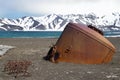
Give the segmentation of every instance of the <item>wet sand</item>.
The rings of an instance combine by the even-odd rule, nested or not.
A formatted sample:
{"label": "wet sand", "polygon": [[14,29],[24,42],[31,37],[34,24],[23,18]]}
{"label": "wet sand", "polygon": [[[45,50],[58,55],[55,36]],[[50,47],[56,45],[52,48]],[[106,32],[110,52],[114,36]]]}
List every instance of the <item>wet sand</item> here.
{"label": "wet sand", "polygon": [[[43,58],[47,53],[51,45],[55,44],[57,40],[58,39],[51,39],[31,38],[1,38],[0,40],[0,44],[3,45],[15,46],[15,48],[8,51],[5,55],[0,58],[0,80],[120,80],[120,38],[108,38],[113,44],[116,48],[116,52],[111,62],[107,64],[87,65],[89,64],[77,64],[61,62],[56,64],[48,61],[43,60]],[[25,77],[19,76],[16,78],[3,72],[4,64],[9,60],[27,60],[32,61],[32,65],[29,67],[28,71],[30,72],[31,76],[29,77]]]}

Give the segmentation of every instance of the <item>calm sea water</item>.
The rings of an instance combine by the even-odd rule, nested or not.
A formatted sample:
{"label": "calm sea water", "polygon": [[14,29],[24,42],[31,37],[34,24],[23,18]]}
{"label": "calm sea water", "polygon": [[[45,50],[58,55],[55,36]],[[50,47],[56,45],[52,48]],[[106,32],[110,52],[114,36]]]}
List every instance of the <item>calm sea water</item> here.
{"label": "calm sea water", "polygon": [[0,31],[0,38],[58,38],[61,34],[63,32],[59,31]]}
{"label": "calm sea water", "polygon": [[[0,31],[0,38],[59,38],[62,32],[60,31]],[[112,31],[114,32],[106,31],[108,32],[104,32],[104,36],[109,37],[120,37],[120,31]]]}

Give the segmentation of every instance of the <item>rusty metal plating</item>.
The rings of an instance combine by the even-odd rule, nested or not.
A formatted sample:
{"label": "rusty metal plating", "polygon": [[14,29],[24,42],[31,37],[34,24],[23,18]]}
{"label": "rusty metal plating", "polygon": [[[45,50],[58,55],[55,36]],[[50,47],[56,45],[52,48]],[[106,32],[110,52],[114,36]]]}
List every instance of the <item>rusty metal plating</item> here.
{"label": "rusty metal plating", "polygon": [[29,74],[27,70],[28,70],[28,67],[33,63],[31,61],[23,60],[9,60],[4,66],[4,72],[5,72],[10,75],[13,75],[15,78],[20,75],[24,76],[28,76]]}
{"label": "rusty metal plating", "polygon": [[[54,51],[54,47],[49,50],[52,50],[47,53],[50,53],[46,56],[50,57],[49,60],[53,62],[57,61],[58,62],[69,62],[83,64],[96,64],[107,63],[111,61],[112,59],[113,54],[115,53],[115,49],[114,45],[104,37],[102,31],[101,31],[98,29],[90,25],[89,26],[82,24],[72,23],[68,23],[68,24],[65,28],[60,37],[56,43],[55,46],[56,46],[55,50],[56,48],[55,53]],[[60,56],[55,59],[55,56],[57,52],[59,55]],[[49,56],[53,54],[53,51],[54,53],[54,56]],[[52,58],[53,60],[50,59]]]}

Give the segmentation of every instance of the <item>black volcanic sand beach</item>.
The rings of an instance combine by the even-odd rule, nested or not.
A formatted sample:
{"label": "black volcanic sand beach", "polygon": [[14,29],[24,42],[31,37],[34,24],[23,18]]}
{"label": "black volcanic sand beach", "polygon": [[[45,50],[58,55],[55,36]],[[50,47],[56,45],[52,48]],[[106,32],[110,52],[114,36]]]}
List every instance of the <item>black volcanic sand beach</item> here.
{"label": "black volcanic sand beach", "polygon": [[[111,62],[107,64],[87,65],[89,64],[77,64],[61,62],[56,64],[48,61],[43,60],[43,58],[47,53],[51,45],[56,43],[57,39],[49,39],[31,38],[10,38],[12,39],[5,38],[1,38],[0,40],[0,44],[3,45],[15,46],[15,48],[8,51],[4,56],[0,57],[0,80],[120,80],[120,38],[108,38],[113,44],[116,48],[116,52]],[[28,77],[21,76],[19,76],[16,78],[12,77],[14,76],[9,75],[4,72],[3,73],[4,64],[9,60],[27,60],[32,61],[32,65],[28,68],[28,72],[32,75]]]}

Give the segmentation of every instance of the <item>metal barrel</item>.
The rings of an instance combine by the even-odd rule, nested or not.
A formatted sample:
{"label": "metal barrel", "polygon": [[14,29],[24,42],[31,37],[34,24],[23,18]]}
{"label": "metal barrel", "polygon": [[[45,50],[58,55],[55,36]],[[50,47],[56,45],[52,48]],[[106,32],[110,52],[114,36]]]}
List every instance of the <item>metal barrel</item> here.
{"label": "metal barrel", "polygon": [[109,42],[106,38],[95,31],[87,27],[87,25],[74,23],[69,23],[64,30],[60,37],[56,43],[57,49],[58,54],[59,52],[59,56],[58,61],[61,62],[68,62],[84,64],[96,64],[107,63],[111,61],[112,59],[112,57],[115,52],[115,48],[110,41]]}

